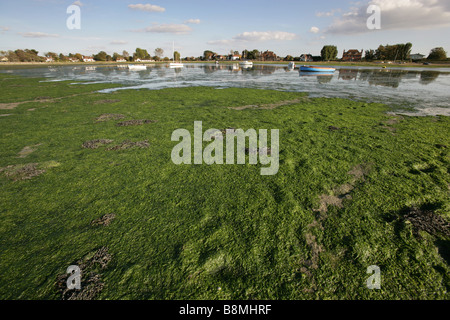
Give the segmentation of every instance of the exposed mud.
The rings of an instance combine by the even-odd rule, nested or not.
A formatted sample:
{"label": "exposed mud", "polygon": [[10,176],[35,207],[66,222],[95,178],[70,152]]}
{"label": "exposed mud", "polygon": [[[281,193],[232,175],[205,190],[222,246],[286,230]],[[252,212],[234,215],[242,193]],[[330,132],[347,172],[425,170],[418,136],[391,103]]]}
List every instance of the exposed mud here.
{"label": "exposed mud", "polygon": [[84,142],[82,146],[83,148],[90,149],[96,149],[104,145],[112,143],[115,140],[105,139],[95,139],[97,140],[92,140]]}
{"label": "exposed mud", "polygon": [[27,180],[31,179],[44,173],[45,169],[38,169],[39,163],[30,163],[24,165],[20,164],[16,165],[10,165],[6,167],[0,169],[0,173],[4,173],[5,176],[14,181]]}
{"label": "exposed mud", "polygon": [[129,121],[125,121],[117,123],[117,126],[121,127],[122,126],[138,126],[146,124],[155,123],[158,121],[154,120],[127,120]]}
{"label": "exposed mud", "polygon": [[450,223],[443,218],[439,215],[430,210],[426,210],[415,207],[411,207],[406,209],[402,217],[403,221],[409,221],[412,225],[414,230],[414,234],[417,238],[421,238],[420,231],[424,231],[434,236],[443,236],[450,239]]}
{"label": "exposed mud", "polygon": [[93,220],[91,223],[92,226],[106,226],[110,225],[113,220],[114,220],[116,216],[114,213],[110,213],[105,215],[100,218]]}
{"label": "exposed mud", "polygon": [[0,103],[0,110],[10,110],[15,108],[22,103],[20,102],[16,103]]}
{"label": "exposed mud", "polygon": [[93,300],[102,291],[104,284],[101,280],[102,276],[99,272],[105,270],[112,259],[112,255],[108,253],[108,248],[103,247],[95,252],[87,254],[86,256],[72,265],[77,265],[81,271],[81,290],[73,289],[69,290],[67,287],[67,281],[70,275],[71,274],[62,274],[57,276],[56,286],[61,295],[61,300]]}
{"label": "exposed mud", "polygon": [[148,140],[143,141],[133,142],[129,140],[126,140],[124,141],[118,145],[111,147],[110,147],[105,150],[111,151],[109,150],[115,151],[120,150],[124,150],[137,147],[138,148],[147,148],[149,147],[149,143]]}
{"label": "exposed mud", "polygon": [[98,122],[104,122],[112,120],[117,120],[124,119],[125,117],[124,115],[120,114],[111,114],[107,113],[109,114],[103,114],[96,118],[95,121]]}

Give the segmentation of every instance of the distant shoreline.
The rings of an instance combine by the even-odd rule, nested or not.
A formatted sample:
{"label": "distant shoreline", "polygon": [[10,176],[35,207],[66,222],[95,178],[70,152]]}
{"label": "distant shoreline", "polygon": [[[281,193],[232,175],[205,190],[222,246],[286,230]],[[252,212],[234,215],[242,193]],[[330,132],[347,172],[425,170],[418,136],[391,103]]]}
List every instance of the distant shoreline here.
{"label": "distant shoreline", "polygon": [[[434,68],[450,68],[450,63],[432,63],[429,65],[425,65],[422,63],[397,63],[367,62],[344,62],[338,61],[322,62],[324,61],[316,62],[293,61],[298,65],[321,65],[330,66],[373,67],[383,67],[385,66],[390,68],[407,67]],[[55,62],[51,63],[43,62],[0,62],[0,69],[20,67],[28,67],[65,66],[109,66],[135,64],[168,64],[168,61],[148,62],[110,62],[112,61],[104,62],[99,61],[95,62]],[[253,61],[257,64],[276,65],[288,65],[290,61]],[[214,64],[216,61],[183,61],[183,63],[193,64],[197,64],[201,63],[206,64]],[[229,64],[231,65],[242,61],[219,61],[220,64]]]}

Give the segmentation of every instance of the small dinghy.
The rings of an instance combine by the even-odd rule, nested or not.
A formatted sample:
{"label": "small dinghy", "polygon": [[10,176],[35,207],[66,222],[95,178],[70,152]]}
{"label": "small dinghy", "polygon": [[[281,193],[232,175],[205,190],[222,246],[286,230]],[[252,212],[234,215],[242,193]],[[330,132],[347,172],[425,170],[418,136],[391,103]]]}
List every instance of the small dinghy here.
{"label": "small dinghy", "polygon": [[140,71],[145,70],[148,68],[144,65],[128,65],[128,69],[131,71]]}
{"label": "small dinghy", "polygon": [[303,72],[323,72],[330,73],[335,72],[336,69],[335,68],[327,67],[309,66],[302,66],[301,68],[300,66],[300,71]]}

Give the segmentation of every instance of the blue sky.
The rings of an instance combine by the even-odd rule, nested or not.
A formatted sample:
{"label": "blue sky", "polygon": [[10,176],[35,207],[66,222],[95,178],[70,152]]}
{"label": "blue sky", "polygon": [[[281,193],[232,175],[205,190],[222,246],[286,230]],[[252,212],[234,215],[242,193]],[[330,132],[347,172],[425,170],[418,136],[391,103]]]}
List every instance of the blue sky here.
{"label": "blue sky", "polygon": [[[78,52],[88,55],[103,50],[109,53],[126,51],[133,52],[136,47],[145,48],[152,54],[155,48],[162,47],[167,55],[172,55],[172,41],[183,56],[201,56],[204,50],[210,49],[221,54],[227,54],[232,50],[254,49],[271,50],[281,56],[289,54],[297,56],[303,53],[319,54],[323,45],[332,44],[337,46],[341,56],[343,49],[376,49],[379,44],[413,43],[413,52],[428,54],[432,48],[442,46],[446,51],[450,51],[450,0],[367,0],[363,1],[329,0],[304,1],[282,0],[273,1],[259,0],[234,1],[176,0],[125,1],[121,0],[84,0],[75,2],[81,9],[81,30],[70,30],[66,27],[67,9],[74,1],[57,0],[0,1],[0,50],[34,48],[42,53],[50,51],[68,53]],[[381,9],[381,30],[369,30],[366,26],[368,4],[378,5]]]}

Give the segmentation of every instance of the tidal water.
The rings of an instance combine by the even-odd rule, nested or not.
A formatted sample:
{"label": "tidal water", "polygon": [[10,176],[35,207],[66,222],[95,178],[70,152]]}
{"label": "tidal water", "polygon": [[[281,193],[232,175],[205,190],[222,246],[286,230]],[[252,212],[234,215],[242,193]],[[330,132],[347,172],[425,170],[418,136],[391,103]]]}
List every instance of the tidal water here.
{"label": "tidal water", "polygon": [[251,68],[243,68],[236,64],[213,65],[209,64],[185,64],[184,68],[178,69],[172,69],[164,65],[147,65],[147,70],[137,71],[131,71],[125,66],[71,66],[13,69],[4,69],[0,72],[32,77],[48,78],[46,81],[89,81],[89,83],[118,83],[124,86],[119,88],[103,90],[102,92],[109,92],[126,89],[148,89],[153,90],[167,88],[195,86],[210,86],[218,88],[240,87],[268,89],[298,92],[307,92],[312,97],[332,97],[347,98],[371,102],[378,102],[387,104],[400,113],[415,115],[450,115],[450,68],[406,68],[394,67],[385,69],[370,67],[336,67],[336,72],[328,75],[317,75],[301,72],[297,69],[291,70],[282,65],[260,65],[256,64]]}

